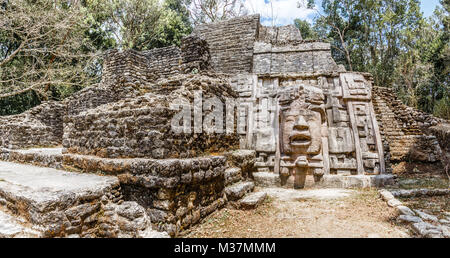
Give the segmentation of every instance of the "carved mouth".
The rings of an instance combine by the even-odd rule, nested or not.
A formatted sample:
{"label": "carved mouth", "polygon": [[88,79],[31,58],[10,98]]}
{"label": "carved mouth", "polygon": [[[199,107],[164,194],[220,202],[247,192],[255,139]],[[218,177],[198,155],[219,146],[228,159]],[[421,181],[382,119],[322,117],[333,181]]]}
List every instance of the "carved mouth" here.
{"label": "carved mouth", "polygon": [[306,146],[311,144],[311,136],[309,132],[310,131],[304,131],[298,132],[299,131],[292,133],[290,137],[290,141],[291,145],[296,146]]}

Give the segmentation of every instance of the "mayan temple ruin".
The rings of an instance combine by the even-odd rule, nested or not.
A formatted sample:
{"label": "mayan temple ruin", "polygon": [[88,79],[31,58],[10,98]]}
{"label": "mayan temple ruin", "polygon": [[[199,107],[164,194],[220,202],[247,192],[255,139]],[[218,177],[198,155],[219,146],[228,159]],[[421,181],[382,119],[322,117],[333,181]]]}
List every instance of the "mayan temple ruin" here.
{"label": "mayan temple ruin", "polygon": [[[175,237],[185,230],[198,223],[215,211],[228,207],[235,209],[254,209],[268,197],[266,193],[255,189],[270,187],[297,189],[359,188],[382,187],[396,184],[396,177],[392,172],[392,166],[402,161],[428,163],[444,162],[449,152],[450,129],[448,122],[405,106],[390,89],[375,85],[370,74],[347,71],[333,60],[329,42],[303,40],[299,30],[294,26],[268,27],[261,25],[258,14],[195,27],[192,34],[182,39],[180,47],[165,47],[141,52],[110,50],[105,53],[101,83],[86,87],[63,101],[48,101],[21,114],[0,117],[0,237]],[[223,129],[221,133],[209,130],[213,127]],[[224,103],[222,108],[214,103]]]}

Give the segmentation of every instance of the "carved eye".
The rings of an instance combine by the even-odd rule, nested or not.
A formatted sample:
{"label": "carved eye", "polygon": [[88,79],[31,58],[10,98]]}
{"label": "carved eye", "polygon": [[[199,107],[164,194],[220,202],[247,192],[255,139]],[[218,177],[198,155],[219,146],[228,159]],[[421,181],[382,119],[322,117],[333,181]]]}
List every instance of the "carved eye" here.
{"label": "carved eye", "polygon": [[295,121],[295,117],[291,116],[290,116],[286,118],[286,122],[294,122]]}

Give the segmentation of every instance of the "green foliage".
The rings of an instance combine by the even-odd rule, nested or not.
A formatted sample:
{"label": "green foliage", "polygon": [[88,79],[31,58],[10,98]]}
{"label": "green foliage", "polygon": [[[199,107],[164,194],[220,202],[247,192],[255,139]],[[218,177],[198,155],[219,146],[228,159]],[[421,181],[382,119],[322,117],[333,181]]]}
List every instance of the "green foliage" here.
{"label": "green foliage", "polygon": [[141,50],[154,38],[160,19],[162,13],[160,4],[158,0],[86,0],[86,5],[94,17],[93,21],[98,21],[102,33],[111,35],[119,48],[126,49],[134,49]]}
{"label": "green foliage", "polygon": [[312,28],[311,24],[307,21],[298,19],[294,19],[294,24],[300,31],[303,39],[307,40],[311,40],[318,39],[318,35],[316,31]]}
{"label": "green foliage", "polygon": [[90,71],[95,59],[96,54],[90,40],[86,38],[85,33],[88,29],[87,24],[83,22],[83,7],[76,2],[65,0],[39,0],[35,1],[21,0],[2,1],[3,4],[0,8],[0,55],[0,98],[2,114],[15,113],[26,107],[38,103],[42,100],[53,99],[52,89],[70,89],[74,87],[80,87],[93,82],[97,79],[98,74]]}
{"label": "green foliage", "polygon": [[91,39],[95,37],[103,48],[117,47],[123,49],[149,50],[148,49],[173,45],[179,45],[182,37],[190,33],[192,28],[189,19],[189,15],[181,0],[167,0],[163,2],[156,0],[85,0],[86,6],[88,13],[88,22],[93,25],[89,34]]}
{"label": "green foliage", "polygon": [[0,99],[0,116],[10,115],[17,114],[21,113],[41,103],[40,99],[34,91],[30,91],[25,93]]}
{"label": "green foliage", "polygon": [[444,118],[450,120],[450,97],[447,96],[437,101],[433,108],[433,113],[435,116]]}
{"label": "green foliage", "polygon": [[[447,111],[450,105],[448,98],[450,90],[449,85],[449,65],[450,59],[449,36],[448,30],[449,26],[449,1],[441,0],[442,8],[438,8],[431,19],[425,19],[420,10],[420,1],[414,0],[322,0],[322,6],[323,12],[316,17],[312,28],[318,36],[331,42],[333,48],[332,53],[338,64],[343,64],[350,70],[373,73],[375,84],[395,89],[401,99],[408,105],[449,119]],[[313,7],[314,1],[309,1],[310,7]]]}
{"label": "green foliage", "polygon": [[164,4],[160,23],[157,30],[155,38],[146,48],[148,49],[155,48],[164,47],[173,45],[180,46],[181,40],[182,37],[191,33],[192,29],[191,24],[189,20],[189,15],[187,10],[182,4],[182,0],[166,0]]}
{"label": "green foliage", "polygon": [[190,33],[192,29],[189,18],[189,13],[185,6],[185,0],[83,0],[79,1],[63,0],[16,0],[0,1],[0,115],[15,114],[39,104],[41,100],[60,100],[83,88],[99,81],[101,77],[102,63],[101,52],[113,48],[143,50],[173,45],[180,45],[181,38]]}
{"label": "green foliage", "polygon": [[84,23],[87,24],[87,28],[85,32],[84,32],[87,39],[91,41],[96,48],[100,50],[105,50],[117,47],[117,43],[114,37],[114,30],[111,28],[103,25],[108,21],[109,17],[107,13],[100,6],[97,1],[88,0],[84,0],[82,6],[83,4],[83,9],[82,9],[84,17]]}

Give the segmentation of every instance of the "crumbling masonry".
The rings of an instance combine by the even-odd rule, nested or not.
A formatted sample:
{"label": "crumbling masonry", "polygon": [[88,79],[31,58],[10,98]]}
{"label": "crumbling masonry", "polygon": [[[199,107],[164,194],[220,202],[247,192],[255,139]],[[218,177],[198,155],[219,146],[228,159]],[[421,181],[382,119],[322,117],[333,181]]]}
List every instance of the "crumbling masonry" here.
{"label": "crumbling masonry", "polygon": [[[370,187],[394,183],[389,164],[403,160],[415,160],[423,162],[439,162],[448,152],[448,127],[442,125],[447,122],[403,106],[389,89],[373,86],[371,74],[348,72],[333,61],[329,43],[302,40],[300,32],[292,25],[277,28],[261,26],[258,14],[196,27],[193,34],[183,39],[180,47],[169,47],[142,52],[113,50],[106,53],[101,83],[86,88],[61,102],[47,102],[22,114],[0,118],[0,158],[6,161],[24,163],[63,170],[76,180],[90,180],[102,186],[101,191],[90,197],[74,194],[77,189],[61,187],[63,194],[79,196],[67,203],[52,205],[32,195],[22,197],[11,184],[28,185],[19,179],[21,175],[0,174],[0,206],[26,218],[37,227],[32,229],[33,234],[40,236],[121,237],[158,236],[152,229],[168,232],[172,237],[226,204],[239,208],[255,208],[265,197],[264,193],[251,193],[256,185],[304,188],[310,178],[316,187]],[[237,101],[236,110],[228,110],[223,114],[236,111],[238,116],[231,121],[234,131],[220,134],[207,131],[196,131],[190,123],[193,134],[174,133],[172,121],[179,111],[170,106],[181,98],[195,104],[195,92],[201,92],[204,100],[214,97],[223,103],[230,99]],[[214,110],[208,107],[200,117],[203,122]],[[46,191],[47,183],[38,180],[43,185],[33,186],[39,191]],[[92,179],[83,176],[77,172],[91,173]],[[25,230],[16,230],[12,236],[24,234]],[[4,166],[17,166],[5,162]],[[52,174],[55,180],[63,180]]]}

